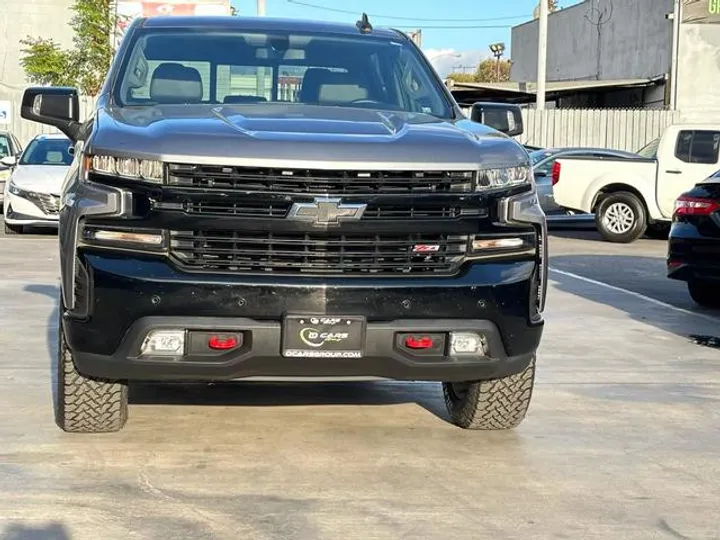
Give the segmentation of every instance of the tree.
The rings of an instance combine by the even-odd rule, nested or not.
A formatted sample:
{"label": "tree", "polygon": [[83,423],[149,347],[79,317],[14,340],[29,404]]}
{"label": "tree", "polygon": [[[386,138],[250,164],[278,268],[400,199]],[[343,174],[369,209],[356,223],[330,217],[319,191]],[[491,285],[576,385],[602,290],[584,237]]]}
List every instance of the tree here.
{"label": "tree", "polygon": [[103,82],[111,64],[114,53],[111,37],[117,29],[117,20],[112,0],[77,0],[72,8],[75,14],[70,23],[75,32],[73,40],[74,48],[71,54],[72,62],[78,74],[78,85],[83,93],[94,96],[100,91]]}
{"label": "tree", "polygon": [[465,73],[450,73],[447,78],[461,83],[466,82],[476,82],[475,74]]}
{"label": "tree", "polygon": [[76,79],[70,67],[70,58],[68,52],[63,50],[51,39],[33,38],[29,37],[19,42],[27,47],[21,50],[25,54],[20,61],[29,80],[34,84],[47,85],[69,86],[74,85]]}
{"label": "tree", "polygon": [[24,55],[21,61],[30,82],[34,84],[72,86],[76,87],[84,94],[94,96],[98,94],[111,63],[114,54],[112,38],[117,31],[119,18],[116,14],[112,0],[75,0],[75,4],[71,8],[74,14],[69,25],[74,29],[73,49],[63,50],[53,41],[28,36],[22,43],[27,47],[22,51]]}
{"label": "tree", "polygon": [[475,80],[478,82],[505,82],[510,80],[510,76],[511,60],[502,60],[498,61],[494,59],[485,59],[480,62],[475,73]]}
{"label": "tree", "polygon": [[497,82],[505,82],[510,80],[510,74],[511,60],[500,60],[499,65],[499,78],[498,75],[498,63],[495,59],[489,58],[481,61],[473,74],[464,73],[452,73],[448,75],[448,78],[460,83],[465,82],[484,82],[488,83]]}

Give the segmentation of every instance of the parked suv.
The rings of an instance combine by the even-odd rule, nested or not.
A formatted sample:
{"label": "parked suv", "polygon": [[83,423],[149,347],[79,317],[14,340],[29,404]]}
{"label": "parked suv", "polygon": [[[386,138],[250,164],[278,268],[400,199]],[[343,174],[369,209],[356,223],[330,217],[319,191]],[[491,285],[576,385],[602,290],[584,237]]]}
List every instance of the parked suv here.
{"label": "parked suv", "polygon": [[128,381],[158,381],[398,379],[442,382],[451,420],[463,428],[500,429],[516,427],[526,415],[533,387],[536,353],[542,334],[547,271],[545,217],[539,206],[527,151],[506,135],[466,118],[420,51],[402,32],[374,29],[366,21],[353,25],[267,19],[172,17],[135,20],[124,38],[90,121],[79,123],[76,91],[65,88],[30,88],[24,95],[22,116],[57,127],[75,141],[75,158],[63,190],[60,217],[62,287],[56,419],[62,429],[79,433],[120,430],[127,418]]}

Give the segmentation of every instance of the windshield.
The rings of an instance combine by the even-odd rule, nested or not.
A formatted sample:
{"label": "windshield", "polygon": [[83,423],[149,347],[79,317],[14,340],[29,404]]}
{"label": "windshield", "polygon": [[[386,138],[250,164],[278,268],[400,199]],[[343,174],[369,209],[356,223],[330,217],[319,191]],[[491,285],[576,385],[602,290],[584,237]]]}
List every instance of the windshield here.
{"label": "windshield", "polygon": [[290,33],[274,34],[231,32],[205,32],[171,29],[146,29],[136,38],[130,55],[122,67],[114,91],[114,98],[119,104],[136,106],[162,104],[231,104],[300,103],[327,106],[362,107],[384,110],[426,114],[443,118],[453,118],[453,110],[450,102],[441,91],[442,83],[428,67],[416,49],[399,36],[397,40],[382,39],[370,36],[342,36],[323,34]]}
{"label": "windshield", "polygon": [[637,152],[638,156],[648,159],[654,159],[657,157],[657,153],[660,141],[660,138],[654,140]]}
{"label": "windshield", "polygon": [[28,165],[69,166],[72,162],[73,158],[69,150],[71,143],[68,139],[34,139],[28,146],[22,156],[20,163],[22,165]]}

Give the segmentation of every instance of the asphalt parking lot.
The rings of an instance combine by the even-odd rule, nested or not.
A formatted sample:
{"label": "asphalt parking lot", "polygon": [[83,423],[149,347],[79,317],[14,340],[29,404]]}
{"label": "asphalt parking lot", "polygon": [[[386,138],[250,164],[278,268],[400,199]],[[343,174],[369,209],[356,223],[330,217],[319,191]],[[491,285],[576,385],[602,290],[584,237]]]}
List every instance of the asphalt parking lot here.
{"label": "asphalt parking lot", "polygon": [[595,232],[556,231],[551,239],[551,278],[545,338],[540,352],[538,382],[529,416],[518,430],[505,433],[465,432],[447,424],[439,384],[372,384],[135,386],[131,393],[130,421],[123,432],[111,435],[66,435],[54,426],[51,408],[51,374],[56,344],[57,240],[51,233],[0,238],[0,325],[0,411],[0,540],[154,538],[193,539],[501,539],[505,538],[700,539],[720,538],[720,459],[720,350],[692,343],[691,334],[720,335],[719,314],[694,308],[681,284],[664,279],[665,241],[642,240],[627,247],[602,243]]}

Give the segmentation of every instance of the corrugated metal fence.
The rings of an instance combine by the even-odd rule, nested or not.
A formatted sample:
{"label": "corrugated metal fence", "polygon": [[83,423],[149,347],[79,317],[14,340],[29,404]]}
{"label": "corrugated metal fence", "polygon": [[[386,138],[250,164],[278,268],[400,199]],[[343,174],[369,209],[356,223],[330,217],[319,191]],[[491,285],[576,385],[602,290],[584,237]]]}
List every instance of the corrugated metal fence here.
{"label": "corrugated metal fence", "polygon": [[525,125],[525,133],[516,139],[525,144],[547,148],[556,147],[591,147],[608,148],[635,152],[661,135],[664,129],[673,124],[681,122],[682,115],[679,111],[640,109],[629,110],[617,109],[551,109],[545,110],[525,109],[523,113]]}
{"label": "corrugated metal fence", "polygon": [[[533,109],[525,109],[523,113],[525,124],[525,134],[516,138],[524,144],[546,148],[566,146],[573,147],[600,147],[631,151],[636,151],[652,140],[658,137],[667,126],[681,121],[681,113],[677,111],[654,110],[574,109],[551,109],[540,111]],[[11,121],[9,125],[0,124],[0,130],[9,129],[25,144],[38,133],[52,133],[56,131],[52,128],[21,119],[20,110],[22,91],[0,86],[0,101],[4,100],[12,102]],[[85,119],[92,111],[95,99],[90,97],[81,97],[80,102],[81,119]]]}

